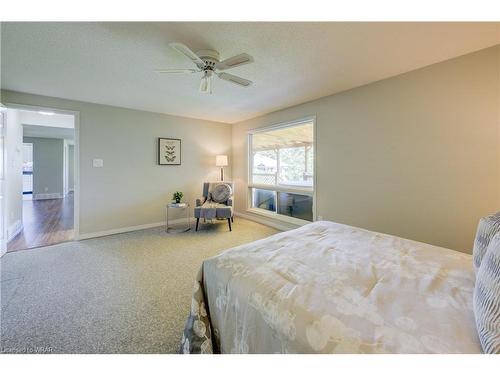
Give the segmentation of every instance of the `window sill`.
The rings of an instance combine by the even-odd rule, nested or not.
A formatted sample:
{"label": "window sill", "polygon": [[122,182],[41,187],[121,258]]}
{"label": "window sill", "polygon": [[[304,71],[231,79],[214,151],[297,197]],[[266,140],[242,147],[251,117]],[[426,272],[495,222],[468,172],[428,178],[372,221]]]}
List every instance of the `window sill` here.
{"label": "window sill", "polygon": [[301,226],[312,223],[313,222],[289,216],[279,214],[261,209],[255,208],[247,208],[246,212],[253,214],[259,215],[270,219],[285,223]]}
{"label": "window sill", "polygon": [[292,193],[304,195],[309,196],[314,196],[314,187],[300,187],[284,185],[276,185],[254,184],[249,184],[247,188],[253,188],[257,189],[274,191],[288,193]]}

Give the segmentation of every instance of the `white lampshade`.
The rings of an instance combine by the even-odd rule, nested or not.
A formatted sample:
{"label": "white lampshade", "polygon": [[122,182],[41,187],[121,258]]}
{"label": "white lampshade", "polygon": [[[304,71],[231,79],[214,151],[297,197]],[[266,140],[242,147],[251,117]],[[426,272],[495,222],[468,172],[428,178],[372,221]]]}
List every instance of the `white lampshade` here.
{"label": "white lampshade", "polygon": [[219,167],[223,167],[228,166],[228,156],[226,155],[217,155],[216,158],[216,166]]}

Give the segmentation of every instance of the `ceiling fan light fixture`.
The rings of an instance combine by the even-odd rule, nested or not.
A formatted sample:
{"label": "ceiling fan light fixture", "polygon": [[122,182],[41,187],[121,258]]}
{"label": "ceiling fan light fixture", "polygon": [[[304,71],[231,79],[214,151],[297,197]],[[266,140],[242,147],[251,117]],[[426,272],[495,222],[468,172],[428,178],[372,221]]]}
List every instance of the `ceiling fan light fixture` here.
{"label": "ceiling fan light fixture", "polygon": [[206,71],[205,71],[200,84],[200,92],[211,94],[212,94],[213,80],[213,71],[209,70],[208,70]]}

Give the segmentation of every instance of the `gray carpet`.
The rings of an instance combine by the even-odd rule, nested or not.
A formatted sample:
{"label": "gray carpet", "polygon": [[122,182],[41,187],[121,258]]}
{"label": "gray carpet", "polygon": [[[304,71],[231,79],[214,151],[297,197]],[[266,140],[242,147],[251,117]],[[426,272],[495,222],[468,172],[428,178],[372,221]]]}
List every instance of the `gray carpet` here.
{"label": "gray carpet", "polygon": [[266,237],[278,231],[247,220],[236,218],[232,232],[228,232],[226,221],[204,226],[198,233],[167,234],[158,228],[16,252],[4,255],[1,260],[1,316],[0,327],[2,351],[15,353],[34,352],[73,353],[172,353],[177,351],[190,306],[190,295],[194,277],[203,260],[231,247]]}

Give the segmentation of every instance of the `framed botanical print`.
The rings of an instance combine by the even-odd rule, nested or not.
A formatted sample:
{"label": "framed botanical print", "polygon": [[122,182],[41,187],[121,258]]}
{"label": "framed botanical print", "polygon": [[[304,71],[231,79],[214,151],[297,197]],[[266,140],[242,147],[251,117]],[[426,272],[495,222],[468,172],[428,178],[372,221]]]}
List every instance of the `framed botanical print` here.
{"label": "framed botanical print", "polygon": [[159,138],[158,143],[158,161],[159,165],[181,165],[181,139],[163,138]]}

